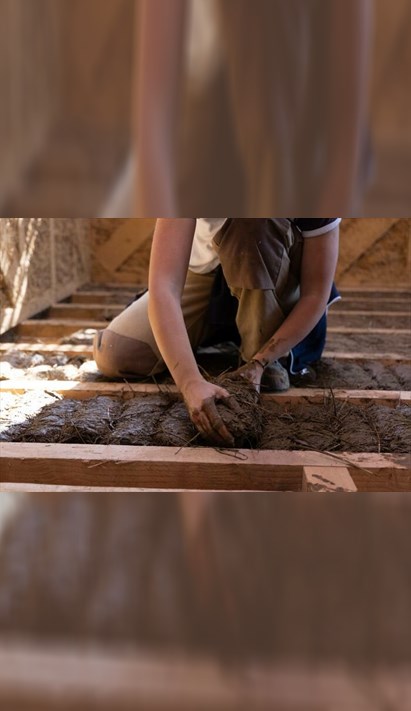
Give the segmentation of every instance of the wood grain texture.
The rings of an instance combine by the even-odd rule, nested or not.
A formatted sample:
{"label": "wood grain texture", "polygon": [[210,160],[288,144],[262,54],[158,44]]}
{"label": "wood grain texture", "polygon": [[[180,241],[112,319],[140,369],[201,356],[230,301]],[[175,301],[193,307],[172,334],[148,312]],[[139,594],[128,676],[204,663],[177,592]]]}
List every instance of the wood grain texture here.
{"label": "wood grain texture", "polygon": [[90,329],[103,329],[107,326],[107,322],[103,321],[84,320],[76,319],[32,319],[20,323],[16,328],[16,333],[21,336],[30,337],[51,337],[56,339],[65,336],[69,335],[79,330]]}
{"label": "wood grain texture", "polygon": [[60,484],[64,486],[119,487],[140,490],[191,491],[302,491],[303,467],[319,467],[346,466],[359,491],[411,491],[411,459],[404,455],[389,455],[341,453],[337,456],[309,451],[243,450],[221,450],[206,448],[133,447],[127,446],[2,443],[2,453],[1,483]]}
{"label": "wood grain texture", "polygon": [[347,468],[335,466],[330,468],[304,467],[303,471],[302,490],[306,492],[327,493],[353,493],[358,491],[356,486]]}
{"label": "wood grain texture", "polygon": [[[77,399],[85,399],[94,397],[98,395],[136,397],[140,395],[151,394],[162,392],[178,392],[174,383],[159,385],[153,383],[125,382],[87,382],[56,380],[32,380],[28,378],[19,380],[8,380],[0,381],[0,392],[20,394],[30,392],[52,391],[66,397]],[[368,403],[381,404],[391,407],[395,407],[402,402],[409,402],[411,393],[400,391],[376,390],[360,390],[334,389],[333,393],[334,399],[347,401],[355,405],[363,405]],[[284,392],[265,393],[261,395],[262,402],[267,405],[271,402],[286,404],[295,404],[300,402],[321,403],[329,396],[329,390],[320,388],[292,388]]]}

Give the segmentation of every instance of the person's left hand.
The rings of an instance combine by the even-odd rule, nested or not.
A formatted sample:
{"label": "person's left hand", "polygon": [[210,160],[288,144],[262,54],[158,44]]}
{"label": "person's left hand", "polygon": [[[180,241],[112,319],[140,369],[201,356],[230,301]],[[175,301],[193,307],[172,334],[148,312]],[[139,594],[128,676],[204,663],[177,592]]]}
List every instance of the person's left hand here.
{"label": "person's left hand", "polygon": [[230,376],[238,376],[242,377],[252,383],[257,391],[260,392],[261,380],[263,373],[263,369],[259,363],[251,360],[242,366],[232,373],[230,373]]}

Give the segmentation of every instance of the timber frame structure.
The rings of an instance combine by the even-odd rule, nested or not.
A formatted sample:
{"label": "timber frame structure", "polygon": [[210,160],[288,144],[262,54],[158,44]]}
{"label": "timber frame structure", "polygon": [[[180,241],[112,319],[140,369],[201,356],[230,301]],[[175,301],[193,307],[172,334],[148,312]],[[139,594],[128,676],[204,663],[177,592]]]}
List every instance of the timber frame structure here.
{"label": "timber frame structure", "polygon": [[[207,448],[136,447],[99,445],[3,443],[1,447],[1,472],[0,491],[180,491],[184,490],[245,491],[372,492],[411,491],[411,462],[407,455],[341,453],[337,455],[310,451],[241,450],[223,450]],[[336,360],[377,360],[387,365],[397,361],[411,363],[411,357],[395,351],[394,339],[408,339],[411,334],[410,328],[397,328],[397,318],[409,316],[409,293],[403,289],[377,290],[358,288],[344,291],[344,302],[337,305],[334,316],[330,315],[329,340],[325,355]],[[29,319],[16,326],[11,333],[12,342],[5,340],[0,344],[0,354],[12,347],[18,350],[48,354],[59,353],[92,357],[91,345],[59,344],[59,340],[81,329],[105,327],[108,320],[122,309],[136,289],[125,283],[79,289],[64,303],[56,303],[40,318]],[[42,390],[53,391],[61,396],[81,399],[103,394],[127,398],[158,391],[158,386],[149,384],[92,382],[36,381],[24,379],[19,381],[5,380],[0,383],[0,392],[19,393]],[[372,402],[392,407],[410,402],[410,391],[352,390],[333,390],[334,397],[359,406]],[[334,334],[376,334],[386,339],[387,347],[383,353],[338,351],[333,345]],[[327,393],[322,389],[293,389],[285,393],[265,395],[265,402],[321,402]],[[367,319],[386,318],[384,327],[358,326],[358,317]]]}

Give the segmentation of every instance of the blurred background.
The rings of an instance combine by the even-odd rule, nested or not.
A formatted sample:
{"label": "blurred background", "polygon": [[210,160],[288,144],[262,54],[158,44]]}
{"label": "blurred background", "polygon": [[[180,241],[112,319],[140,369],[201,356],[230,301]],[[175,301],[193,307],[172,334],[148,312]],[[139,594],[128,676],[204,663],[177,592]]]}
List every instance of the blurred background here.
{"label": "blurred background", "polygon": [[286,494],[195,494],[79,495],[2,494],[0,500],[0,701],[4,709],[144,708],[151,709],[277,709],[287,711],[406,711],[410,706],[411,635],[409,609],[411,590],[409,551],[411,497],[404,495],[317,496]]}
{"label": "blurred background", "polygon": [[[136,11],[138,2],[131,0],[39,0],[0,0],[0,84],[2,99],[0,114],[0,135],[2,162],[0,177],[0,211],[3,216],[95,216],[120,217],[133,216],[133,159],[131,145],[132,106],[138,90],[135,67],[139,41],[139,29]],[[190,0],[191,10],[187,43],[187,76],[184,108],[180,123],[182,135],[179,183],[181,214],[211,213],[219,211],[240,216],[240,188],[235,188],[235,176],[241,176],[232,137],[242,112],[235,104],[234,128],[227,103],[228,91],[223,82],[221,45],[229,46],[230,16],[224,23],[217,11],[216,0]],[[372,0],[373,16],[369,29],[372,38],[370,79],[363,86],[365,104],[369,95],[370,108],[363,148],[364,176],[357,194],[356,214],[369,216],[408,215],[411,195],[411,145],[410,116],[411,95],[408,88],[411,65],[411,46],[408,39],[411,28],[410,4],[405,0]],[[221,145],[230,157],[231,174],[216,168],[215,157],[222,154]],[[348,32],[342,43],[348,61],[352,50],[352,37]],[[254,48],[245,42],[245,57],[252,58]],[[273,31],[272,48],[278,44],[280,33]],[[268,141],[266,150],[271,151],[273,144]]]}

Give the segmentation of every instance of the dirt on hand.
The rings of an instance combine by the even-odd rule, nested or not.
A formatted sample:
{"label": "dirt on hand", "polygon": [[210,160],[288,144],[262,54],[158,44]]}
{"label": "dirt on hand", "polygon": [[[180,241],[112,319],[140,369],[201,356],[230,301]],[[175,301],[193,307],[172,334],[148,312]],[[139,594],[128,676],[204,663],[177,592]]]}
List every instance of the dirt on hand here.
{"label": "dirt on hand", "polygon": [[234,439],[234,446],[240,448],[252,448],[256,446],[261,436],[263,423],[263,412],[260,406],[260,397],[254,386],[245,378],[234,375],[226,375],[218,379],[218,384],[225,388],[236,401],[239,407],[238,413],[223,402],[217,402],[217,409],[224,423]]}

